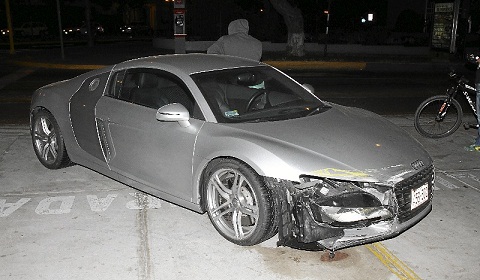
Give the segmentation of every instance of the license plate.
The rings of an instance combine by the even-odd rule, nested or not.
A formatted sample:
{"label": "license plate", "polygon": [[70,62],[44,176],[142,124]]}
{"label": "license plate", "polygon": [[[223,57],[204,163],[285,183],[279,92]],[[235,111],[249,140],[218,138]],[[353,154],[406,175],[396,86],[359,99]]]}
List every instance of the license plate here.
{"label": "license plate", "polygon": [[426,183],[420,187],[416,189],[412,189],[411,192],[411,210],[412,210],[419,206],[428,200],[429,196],[428,183]]}

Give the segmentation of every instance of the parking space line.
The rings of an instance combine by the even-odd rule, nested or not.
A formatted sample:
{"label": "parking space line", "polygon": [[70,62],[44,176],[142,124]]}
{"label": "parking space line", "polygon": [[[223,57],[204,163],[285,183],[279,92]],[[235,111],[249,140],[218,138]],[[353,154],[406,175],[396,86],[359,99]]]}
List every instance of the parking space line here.
{"label": "parking space line", "polygon": [[[468,178],[469,178],[474,181],[479,183],[480,186],[480,178],[477,177],[472,174],[468,174]],[[478,191],[480,191],[480,188],[473,186],[469,186],[472,188]]]}
{"label": "parking space line", "polygon": [[461,180],[464,179],[470,179],[473,181],[479,182],[479,179],[474,176],[475,175],[469,174],[454,174],[449,176],[455,179],[461,183],[466,187],[467,187],[480,191],[480,189],[466,182],[466,180]]}
{"label": "parking space line", "polygon": [[[435,179],[438,183],[444,186],[449,189],[456,189],[460,188],[458,185],[470,188],[480,192],[480,188],[476,187],[477,183],[480,183],[480,178],[471,173],[476,170],[459,170],[446,172],[446,171],[437,170],[437,175]],[[440,173],[445,178],[439,177]]]}
{"label": "parking space line", "polygon": [[[449,189],[457,189],[460,188],[456,185],[452,183],[446,179],[443,178],[439,176],[436,176],[435,179],[438,183]],[[441,173],[445,176],[449,177],[448,174],[444,173]]]}
{"label": "parking space line", "polygon": [[381,243],[377,242],[378,243],[369,244],[365,245],[367,249],[379,259],[388,269],[400,279],[405,280],[422,280],[415,272],[399,259],[392,253]]}

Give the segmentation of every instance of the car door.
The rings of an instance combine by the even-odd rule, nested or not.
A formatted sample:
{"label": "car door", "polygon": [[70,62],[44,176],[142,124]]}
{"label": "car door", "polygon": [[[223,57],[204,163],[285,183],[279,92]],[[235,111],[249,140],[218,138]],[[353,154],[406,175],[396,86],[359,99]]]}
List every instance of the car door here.
{"label": "car door", "polygon": [[77,143],[80,148],[91,156],[90,160],[105,167],[104,157],[97,133],[98,129],[98,124],[95,118],[95,107],[97,102],[103,95],[110,73],[109,71],[104,71],[85,79],[81,86],[73,96],[71,97],[69,105],[71,126],[75,136]]}
{"label": "car door", "polygon": [[190,92],[181,80],[162,71],[147,69],[123,70],[113,74],[111,85],[107,95],[102,96],[96,106],[96,114],[100,139],[107,163],[112,170],[143,184],[184,200],[191,201],[193,195],[192,184],[192,161],[196,136],[204,122],[198,118],[191,118],[189,127],[183,128],[176,122],[161,122],[156,119],[156,113],[159,106],[168,103],[180,103],[190,110],[192,117],[195,102]]}

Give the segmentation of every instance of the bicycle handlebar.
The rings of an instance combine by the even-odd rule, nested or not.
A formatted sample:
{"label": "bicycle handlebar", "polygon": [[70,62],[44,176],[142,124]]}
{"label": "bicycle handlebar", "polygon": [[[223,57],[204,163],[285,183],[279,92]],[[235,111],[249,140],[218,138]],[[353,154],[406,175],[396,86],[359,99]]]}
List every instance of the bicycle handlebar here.
{"label": "bicycle handlebar", "polygon": [[449,75],[450,79],[454,81],[455,83],[460,84],[469,84],[470,81],[462,75],[457,74],[455,70],[451,70],[449,73]]}

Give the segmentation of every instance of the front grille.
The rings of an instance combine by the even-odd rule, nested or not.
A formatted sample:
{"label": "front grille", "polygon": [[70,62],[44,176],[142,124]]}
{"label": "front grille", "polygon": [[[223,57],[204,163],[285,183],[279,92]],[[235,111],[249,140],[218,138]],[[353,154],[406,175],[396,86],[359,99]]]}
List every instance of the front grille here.
{"label": "front grille", "polygon": [[[395,194],[397,200],[398,206],[398,217],[400,224],[410,219],[426,208],[431,202],[433,196],[434,174],[434,169],[433,164],[418,173],[398,183],[394,186]],[[428,183],[429,200],[420,205],[411,211],[411,190],[417,188],[421,186],[426,183]]]}

